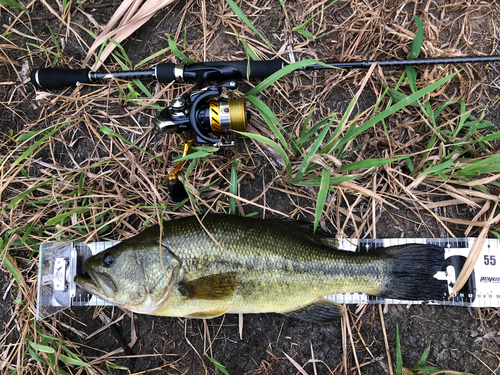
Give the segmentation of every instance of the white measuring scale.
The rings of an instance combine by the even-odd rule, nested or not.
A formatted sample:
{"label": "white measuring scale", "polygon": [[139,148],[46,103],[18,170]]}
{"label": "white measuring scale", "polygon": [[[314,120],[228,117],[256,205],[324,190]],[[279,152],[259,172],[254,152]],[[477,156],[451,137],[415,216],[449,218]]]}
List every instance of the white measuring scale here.
{"label": "white measuring scale", "polygon": [[[429,301],[416,301],[387,299],[367,295],[363,293],[347,293],[326,296],[326,298],[341,304],[428,304],[471,307],[500,307],[500,242],[496,239],[486,239],[481,254],[469,279],[460,292],[450,299],[452,288],[463,266],[471,248],[477,238],[463,238],[441,239],[420,238],[414,239],[402,238],[398,239],[339,239],[339,249],[350,251],[367,252],[376,248],[416,243],[437,245],[443,248],[443,269],[434,276],[448,286],[448,290],[442,299]],[[42,244],[40,250],[37,303],[37,319],[43,319],[67,308],[75,306],[104,306],[110,304],[91,294],[74,283],[74,277],[78,274],[83,272],[83,260],[114,245],[119,242],[97,242],[89,244],[74,242]]]}

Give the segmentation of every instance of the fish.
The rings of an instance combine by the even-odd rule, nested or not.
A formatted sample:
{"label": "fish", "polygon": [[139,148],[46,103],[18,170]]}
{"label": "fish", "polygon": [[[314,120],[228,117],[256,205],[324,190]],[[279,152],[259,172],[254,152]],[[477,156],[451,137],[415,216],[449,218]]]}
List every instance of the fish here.
{"label": "fish", "polygon": [[441,270],[444,258],[443,248],[434,245],[414,244],[377,248],[365,254],[338,249],[338,240],[322,231],[313,232],[313,224],[287,219],[259,219],[228,215],[208,214],[165,221],[161,225],[154,225],[106,250],[86,259],[83,264],[86,274],[76,275],[75,282],[89,292],[113,304],[138,313],[162,316],[196,318],[213,318],[226,313],[278,313],[295,318],[315,322],[329,322],[343,316],[343,306],[323,297],[331,294],[358,292],[380,297],[409,300],[432,300],[443,298],[447,285],[433,276]]}

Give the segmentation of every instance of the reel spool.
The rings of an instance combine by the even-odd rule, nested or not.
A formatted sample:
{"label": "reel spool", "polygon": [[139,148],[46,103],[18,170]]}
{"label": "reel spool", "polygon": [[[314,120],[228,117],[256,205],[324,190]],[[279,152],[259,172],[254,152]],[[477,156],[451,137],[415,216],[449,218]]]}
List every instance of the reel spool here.
{"label": "reel spool", "polygon": [[217,86],[209,87],[174,99],[170,106],[161,111],[156,117],[153,122],[158,129],[170,134],[175,133],[193,133],[194,141],[199,144],[206,144],[216,146],[232,145],[232,143],[225,142],[220,139],[220,136],[228,135],[233,131],[245,131],[247,122],[247,112],[244,98],[234,99],[211,99],[215,96],[220,96],[222,87],[228,87],[233,90],[237,87],[236,81],[230,81]]}
{"label": "reel spool", "polygon": [[210,131],[215,134],[226,135],[233,131],[246,131],[247,115],[246,107],[244,99],[240,98],[241,99],[221,100],[216,100],[210,101],[203,114],[202,110],[198,113],[202,116],[198,119],[206,131],[209,123],[210,127]]}

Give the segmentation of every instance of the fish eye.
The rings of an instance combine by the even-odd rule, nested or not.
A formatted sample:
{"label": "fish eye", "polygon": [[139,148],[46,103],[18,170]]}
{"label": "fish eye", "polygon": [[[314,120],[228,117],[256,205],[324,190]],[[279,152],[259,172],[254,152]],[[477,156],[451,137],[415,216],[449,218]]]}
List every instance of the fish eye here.
{"label": "fish eye", "polygon": [[114,258],[111,254],[107,254],[103,259],[103,262],[104,266],[109,267],[113,264],[115,259]]}

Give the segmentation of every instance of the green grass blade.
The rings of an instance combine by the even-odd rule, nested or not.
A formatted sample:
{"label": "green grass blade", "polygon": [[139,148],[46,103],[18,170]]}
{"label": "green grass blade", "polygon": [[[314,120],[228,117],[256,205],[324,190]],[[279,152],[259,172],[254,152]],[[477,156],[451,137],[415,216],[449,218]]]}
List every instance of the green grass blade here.
{"label": "green grass blade", "polygon": [[[260,61],[260,59],[253,49],[251,47],[245,40],[242,39],[240,40],[244,49],[245,53],[247,57],[247,60]],[[248,68],[247,75],[251,74],[250,73],[250,64],[248,64]]]}
{"label": "green grass blade", "polygon": [[[230,187],[229,189],[230,193],[236,196],[238,195],[238,180],[237,176],[236,169],[233,164],[231,171]],[[231,216],[236,214],[236,198],[232,197],[229,197],[230,211]]]}
{"label": "green grass blade", "polygon": [[122,370],[129,371],[129,368],[124,366],[115,365],[109,364],[111,363],[106,362],[107,370],[108,368],[108,373],[109,375],[113,375],[113,371],[111,371],[115,369],[119,370]]}
{"label": "green grass blade", "polygon": [[264,37],[255,27],[252,23],[246,16],[245,14],[233,0],[226,0],[227,3],[231,8],[236,15],[252,30],[264,41],[266,45],[273,49],[272,45],[267,41]]}
{"label": "green grass blade", "polygon": [[283,129],[281,125],[272,111],[267,105],[258,98],[252,95],[247,96],[247,98],[250,103],[258,110],[262,117],[273,133],[274,135],[285,149],[289,149],[286,140],[276,126],[276,124]]}
{"label": "green grass blade", "polygon": [[307,38],[312,39],[316,39],[316,36],[313,34],[305,30],[298,28],[293,30],[298,33]]}
{"label": "green grass blade", "polygon": [[47,25],[47,29],[48,28],[54,42],[59,53],[59,56],[63,56],[63,52],[61,46],[58,41],[55,35],[49,25]]}
{"label": "green grass blade", "polygon": [[238,133],[241,134],[250,138],[261,142],[264,143],[273,148],[278,152],[282,159],[285,165],[287,172],[288,177],[290,180],[292,173],[292,167],[290,162],[284,150],[280,145],[273,141],[269,139],[257,134],[254,134],[243,132]]}
{"label": "green grass blade", "polygon": [[41,352],[54,354],[55,352],[56,351],[52,348],[44,345],[34,343],[34,342],[29,341],[29,345],[34,349]]}
{"label": "green grass blade", "polygon": [[311,33],[304,30],[302,29],[306,26],[319,14],[337,2],[337,0],[335,0],[317,12],[315,14],[302,24],[297,27],[296,27],[292,30],[295,31],[308,38],[313,39],[317,39],[324,35],[326,34],[324,34],[320,36],[316,36]]}
{"label": "green grass blade", "polygon": [[471,164],[466,166],[459,171],[455,173],[456,176],[479,175],[483,173],[488,173],[486,172],[491,166],[495,169],[500,169],[500,155],[495,155],[493,156],[479,160]]}
{"label": "green grass blade", "polygon": [[81,172],[80,175],[78,185],[77,196],[81,196],[81,194],[83,190],[83,186],[85,177],[85,172]]}
{"label": "green grass blade", "polygon": [[[143,83],[140,79],[133,79],[133,81],[136,85],[149,99],[153,99],[153,95],[151,93]],[[140,102],[141,104],[149,106],[149,107],[157,109],[159,111],[160,111],[164,108],[160,106],[160,105],[156,103],[152,104],[146,104],[142,103],[143,102],[139,100],[138,102]]]}
{"label": "green grass blade", "polygon": [[170,49],[171,51],[171,47],[167,47],[153,54],[142,60],[135,65],[135,68],[137,68],[143,65],[161,55],[166,52]]}
{"label": "green grass blade", "polygon": [[301,145],[307,141],[313,141],[308,139],[313,135],[327,122],[330,117],[335,117],[336,113],[334,112],[327,117],[323,119],[319,122],[310,128],[307,132],[305,131],[306,127],[311,115],[311,113],[310,112],[306,120],[306,125],[305,123],[304,128],[300,137],[298,141],[297,140],[297,145]]}
{"label": "green grass blade", "polygon": [[439,173],[446,169],[450,167],[454,164],[454,161],[452,160],[448,160],[448,161],[438,164],[428,168],[420,174],[422,175],[433,174]]}
{"label": "green grass blade", "polygon": [[176,163],[181,161],[192,160],[206,157],[213,156],[213,152],[208,152],[204,150],[196,150],[193,152],[189,152],[186,156],[182,157],[174,157],[173,160]]}
{"label": "green grass blade", "polygon": [[[397,102],[407,98],[407,95],[398,91],[393,89],[389,89],[388,94],[389,92],[390,97],[396,101]],[[410,103],[413,105],[418,105],[418,102],[413,102],[415,103]]]}
{"label": "green grass blade", "polygon": [[209,356],[205,354],[206,357],[216,366],[219,371],[225,375],[229,375],[229,374],[226,369],[225,366],[220,363],[214,359]]}
{"label": "green grass blade", "polygon": [[59,355],[58,359],[65,363],[78,366],[86,367],[89,365],[80,359],[70,357],[60,354],[62,355]]}
{"label": "green grass blade", "polygon": [[319,224],[322,215],[323,209],[325,205],[330,184],[330,178],[329,173],[327,169],[323,169],[322,174],[320,186],[320,190],[319,190],[317,199],[315,212],[314,231],[315,232]]}
{"label": "green grass blade", "polygon": [[289,23],[290,20],[286,9],[285,3],[285,0],[279,0],[284,12],[286,19]]}
{"label": "green grass blade", "polygon": [[[237,40],[240,41],[244,49],[247,59],[247,61],[251,59],[255,61],[259,61],[260,59],[254,51],[248,44],[239,34],[236,30],[234,30],[236,35]],[[250,73],[250,64],[248,64],[247,71],[247,75],[251,74]]]}
{"label": "green grass blade", "polygon": [[[124,48],[120,43],[115,40],[111,38],[109,38],[109,42],[113,43],[117,48],[121,55],[120,57],[128,63],[128,65],[123,64],[123,62],[120,64],[124,70],[128,70],[133,69],[133,64],[129,57],[128,56]],[[122,61],[117,58],[118,54],[113,54],[119,63]]]}
{"label": "green grass blade", "polygon": [[496,140],[500,139],[500,131],[496,132],[487,136],[481,138],[476,142],[484,142],[489,141]]}
{"label": "green grass blade", "polygon": [[443,84],[447,82],[459,73],[455,72],[433,83],[400,101],[364,123],[357,127],[352,133],[349,138],[345,137],[341,139],[335,148],[338,148],[343,146],[359,135],[389,116],[433,91]]}
{"label": "green grass blade", "polygon": [[[411,45],[410,50],[407,56],[407,59],[417,59],[420,53],[421,47],[423,43],[424,29],[422,21],[415,15],[413,18],[417,25],[417,31]],[[413,66],[406,66],[406,78],[412,92],[413,93],[417,92],[418,90],[416,82],[417,80],[417,72]]]}
{"label": "green grass blade", "polygon": [[402,371],[403,365],[402,360],[401,347],[398,323],[396,326],[396,375],[402,375]]}
{"label": "green grass blade", "polygon": [[45,146],[47,145],[46,141],[54,134],[63,127],[73,122],[78,121],[82,118],[79,118],[74,120],[68,121],[54,127],[54,129],[32,145],[10,166],[13,167],[19,164],[20,163],[42,145]]}
{"label": "green grass blade", "polygon": [[16,281],[17,281],[18,285],[25,285],[25,283],[23,283],[23,279],[16,269],[16,268],[11,262],[8,256],[7,257],[8,250],[7,253],[2,257],[2,261],[8,271]]}
{"label": "green grass blade", "polygon": [[427,360],[427,358],[429,354],[431,347],[431,341],[428,346],[423,353],[416,367],[419,368],[423,366]]}
{"label": "green grass blade", "polygon": [[19,143],[20,143],[35,136],[46,132],[51,130],[53,127],[53,126],[48,128],[35,131],[29,132],[22,134],[18,137],[16,138],[16,142]]}
{"label": "green grass blade", "polygon": [[164,161],[153,155],[142,148],[136,145],[117,133],[113,131],[113,130],[106,126],[102,126],[100,129],[101,132],[109,136],[114,136],[118,138],[128,144],[132,146],[163,164],[164,164]]}
{"label": "green grass blade", "polygon": [[19,9],[25,11],[28,9],[19,3],[15,1],[11,0],[0,0],[0,2],[10,7],[15,9]]}
{"label": "green grass blade", "polygon": [[48,364],[45,359],[34,351],[33,351],[31,347],[29,347],[28,350],[28,352],[32,359],[33,359],[38,362],[42,363],[46,365],[48,365]]}
{"label": "green grass blade", "polygon": [[313,144],[304,158],[296,174],[296,175],[292,181],[292,183],[296,183],[302,179],[309,165],[309,160],[316,154],[328,131],[329,131],[334,119],[333,117],[324,128]]}
{"label": "green grass blade", "polygon": [[353,162],[345,165],[340,168],[340,171],[350,171],[360,169],[374,168],[378,167],[397,161],[410,158],[413,155],[408,155],[400,157],[391,159],[381,158],[370,159]]}
{"label": "green grass blade", "polygon": [[284,76],[296,70],[304,67],[310,65],[317,64],[325,66],[330,68],[330,65],[324,63],[313,59],[306,59],[288,65],[273,74],[265,79],[260,83],[245,94],[247,96],[255,95],[259,93],[276,82],[278,80]]}
{"label": "green grass blade", "polygon": [[337,138],[340,134],[345,123],[346,123],[353,108],[356,104],[358,99],[358,95],[354,95],[354,96],[349,105],[344,115],[340,121],[332,135],[325,145],[321,150],[320,153],[324,154],[328,154],[338,143]]}
{"label": "green grass blade", "polygon": [[57,178],[53,178],[36,185],[33,187],[23,192],[17,196],[11,201],[7,207],[9,209],[10,209],[15,206],[18,202],[31,193],[41,187],[48,184],[52,183]]}
{"label": "green grass blade", "polygon": [[174,55],[183,61],[189,64],[193,64],[197,62],[189,58],[182,53],[178,48],[174,40],[173,39],[173,35],[169,34],[167,36],[170,49]]}
{"label": "green grass blade", "polygon": [[407,59],[411,60],[412,59],[417,59],[420,53],[422,44],[423,44],[424,32],[424,27],[422,22],[418,16],[413,16],[413,19],[417,25],[417,31],[415,37],[412,42],[412,44],[410,48],[410,50],[407,56]]}
{"label": "green grass blade", "polygon": [[48,220],[47,221],[45,225],[50,226],[55,225],[66,218],[74,214],[84,213],[89,211],[93,208],[91,207],[80,207],[78,208],[72,209],[54,217]]}

